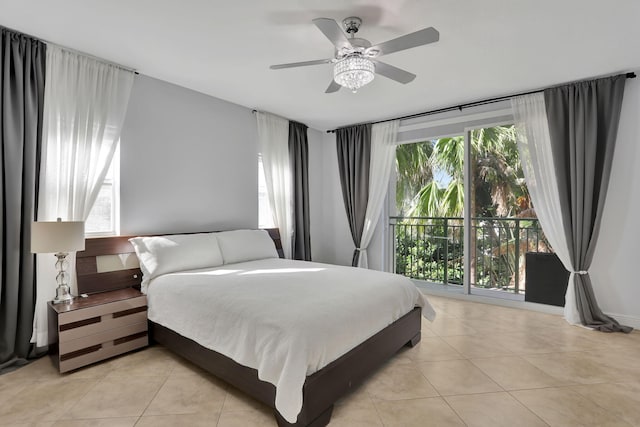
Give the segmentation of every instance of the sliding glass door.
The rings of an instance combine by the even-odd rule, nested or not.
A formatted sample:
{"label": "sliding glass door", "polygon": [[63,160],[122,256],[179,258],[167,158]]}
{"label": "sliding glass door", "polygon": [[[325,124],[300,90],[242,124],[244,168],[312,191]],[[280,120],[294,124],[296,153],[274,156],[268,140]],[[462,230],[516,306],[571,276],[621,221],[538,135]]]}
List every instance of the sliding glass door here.
{"label": "sliding glass door", "polygon": [[463,134],[400,145],[397,150],[397,179],[395,187],[395,216],[390,217],[390,227],[393,239],[392,266],[396,273],[435,284],[463,287],[465,293],[471,293],[521,299],[526,289],[525,254],[529,252],[548,252],[550,249],[539,227],[524,179],[516,145],[514,128],[511,123],[500,122],[467,128]]}

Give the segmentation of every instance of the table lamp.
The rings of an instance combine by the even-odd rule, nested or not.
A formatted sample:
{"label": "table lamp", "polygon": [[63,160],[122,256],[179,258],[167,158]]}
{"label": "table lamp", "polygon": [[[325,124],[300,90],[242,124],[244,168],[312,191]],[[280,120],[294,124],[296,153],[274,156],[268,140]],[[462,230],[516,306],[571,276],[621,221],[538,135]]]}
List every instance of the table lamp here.
{"label": "table lamp", "polygon": [[80,221],[62,221],[59,217],[56,222],[33,222],[31,232],[31,253],[54,253],[57,258],[56,267],[58,272],[56,279],[58,286],[56,290],[56,296],[52,303],[70,303],[73,299],[68,282],[68,276],[66,270],[68,263],[66,259],[68,252],[81,250],[85,250],[84,222]]}

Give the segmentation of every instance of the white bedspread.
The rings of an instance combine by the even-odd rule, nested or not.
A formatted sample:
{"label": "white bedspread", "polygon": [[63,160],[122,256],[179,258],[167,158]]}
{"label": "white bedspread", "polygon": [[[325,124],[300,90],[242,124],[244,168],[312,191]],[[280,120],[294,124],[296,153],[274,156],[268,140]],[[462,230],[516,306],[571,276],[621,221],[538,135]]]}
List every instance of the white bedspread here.
{"label": "white bedspread", "polygon": [[147,290],[149,311],[149,319],[228,357],[243,365],[258,370],[259,378],[276,386],[275,407],[288,422],[295,422],[302,406],[302,389],[306,376],[319,370],[407,313],[416,306],[423,306],[423,316],[432,320],[436,313],[410,280],[401,276],[364,269],[281,259],[266,259],[211,268],[166,274],[151,281]]}

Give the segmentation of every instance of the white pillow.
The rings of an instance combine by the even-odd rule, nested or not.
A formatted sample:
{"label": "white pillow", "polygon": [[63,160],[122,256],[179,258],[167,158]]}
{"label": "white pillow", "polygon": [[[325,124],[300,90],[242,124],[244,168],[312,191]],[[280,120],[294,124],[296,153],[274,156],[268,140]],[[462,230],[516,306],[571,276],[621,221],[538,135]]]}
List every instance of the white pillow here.
{"label": "white pillow", "polygon": [[209,267],[215,267],[223,264],[223,260],[215,233],[200,233],[196,234],[168,235],[164,236],[137,237],[129,239],[133,246],[140,262],[140,267],[143,273],[142,286],[144,292],[150,280],[160,275],[172,272]]}
{"label": "white pillow", "polygon": [[237,263],[247,261],[269,258],[278,258],[279,256],[273,240],[265,230],[235,230],[231,231],[221,232],[217,233],[217,238],[222,255],[225,264]]}

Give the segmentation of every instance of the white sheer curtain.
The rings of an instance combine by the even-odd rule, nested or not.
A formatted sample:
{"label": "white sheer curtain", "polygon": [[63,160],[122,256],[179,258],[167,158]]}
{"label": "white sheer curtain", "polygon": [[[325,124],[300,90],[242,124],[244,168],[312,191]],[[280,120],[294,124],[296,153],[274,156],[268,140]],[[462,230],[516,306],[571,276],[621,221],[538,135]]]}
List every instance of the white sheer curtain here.
{"label": "white sheer curtain", "polygon": [[[59,217],[65,220],[86,220],[95,201],[118,144],[134,79],[134,73],[116,66],[48,44],[47,50],[43,129],[43,139],[40,177],[38,221],[52,221]],[[49,254],[38,255],[37,280],[37,298],[32,341],[39,347],[47,344],[47,313],[46,302],[54,297],[56,284],[54,266],[55,258]],[[74,274],[75,257],[69,257],[69,264],[72,292],[76,293]]]}
{"label": "white sheer curtain", "polygon": [[258,138],[259,148],[262,158],[268,195],[274,221],[280,232],[284,254],[285,258],[291,259],[291,251],[293,228],[292,187],[288,142],[289,134],[289,120],[264,112],[257,112]]}
{"label": "white sheer curtain", "polygon": [[360,247],[360,254],[357,267],[368,268],[368,260],[367,249],[373,236],[382,208],[387,193],[389,180],[394,161],[396,148],[395,142],[398,129],[399,120],[395,120],[381,123],[373,124],[371,134],[371,148],[369,178],[369,191],[367,208],[365,216],[365,222]]}
{"label": "white sheer curtain", "polygon": [[[571,272],[568,283],[572,284],[574,273],[569,248],[562,220],[561,205],[552,152],[544,96],[542,92],[536,94],[514,97],[511,101],[515,119],[515,124],[517,135],[518,148],[527,186],[538,218],[546,237],[567,270]],[[573,286],[568,286],[565,298],[564,317],[570,324],[580,324],[581,320],[576,305],[575,291]]]}

